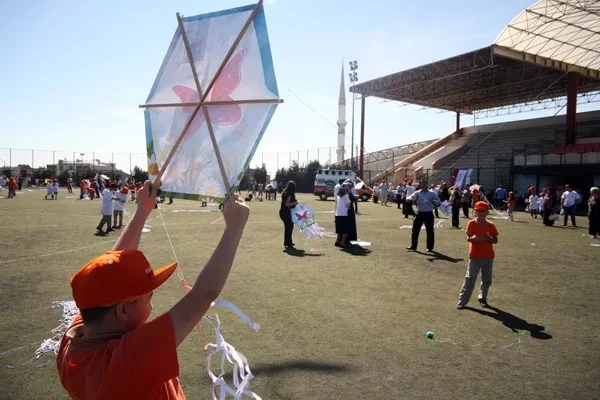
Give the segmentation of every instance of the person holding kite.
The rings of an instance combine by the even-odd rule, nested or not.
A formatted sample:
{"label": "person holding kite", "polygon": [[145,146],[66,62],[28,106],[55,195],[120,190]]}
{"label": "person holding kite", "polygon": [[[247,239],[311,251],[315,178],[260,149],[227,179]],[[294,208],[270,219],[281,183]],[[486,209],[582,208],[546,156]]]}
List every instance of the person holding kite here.
{"label": "person holding kite", "polygon": [[346,247],[349,243],[348,235],[352,234],[352,226],[350,214],[352,209],[352,201],[350,197],[351,196],[350,187],[345,181],[339,189],[336,200],[335,219],[335,228],[337,236],[335,244],[336,247]]}
{"label": "person holding kite", "polygon": [[295,245],[292,240],[293,227],[294,225],[292,219],[291,213],[294,207],[298,205],[295,195],[296,185],[294,181],[288,181],[284,191],[281,196],[281,205],[279,215],[284,225],[284,247],[294,247]]}
{"label": "person holding kite", "polygon": [[178,379],[179,367],[177,348],[198,323],[220,293],[226,282],[249,214],[249,207],[236,195],[231,196],[224,209],[225,230],[209,261],[198,276],[196,283],[183,298],[168,311],[152,321],[147,322],[152,310],[152,293],[169,278],[178,266],[175,262],[154,271],[142,251],[138,250],[143,227],[154,206],[158,187],[147,180],[137,196],[137,209],[112,250],[93,259],[72,276],[70,281],[75,301],[80,313],[63,336],[57,358],[57,367],[61,383],[71,397],[78,399],[185,399]]}

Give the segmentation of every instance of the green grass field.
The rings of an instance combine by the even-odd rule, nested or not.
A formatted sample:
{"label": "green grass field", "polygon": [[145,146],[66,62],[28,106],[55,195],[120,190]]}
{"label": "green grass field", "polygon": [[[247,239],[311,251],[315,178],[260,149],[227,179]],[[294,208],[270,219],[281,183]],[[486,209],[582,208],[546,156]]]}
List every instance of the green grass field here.
{"label": "green grass field", "polygon": [[[600,388],[600,303],[598,292],[600,285],[600,248],[592,247],[586,228],[545,227],[525,214],[516,214],[517,223],[494,219],[500,233],[489,300],[494,309],[481,309],[473,296],[470,304],[474,309],[456,310],[455,306],[466,268],[467,248],[464,232],[450,229],[450,220],[444,220],[442,229],[436,229],[436,255],[424,253],[425,231],[421,233],[420,252],[406,252],[411,230],[398,228],[409,223],[393,205],[359,204],[362,215],[357,218],[359,238],[372,242],[370,253],[350,254],[334,247],[332,238],[307,241],[295,230],[294,239],[299,251],[293,256],[282,251],[283,227],[278,217],[279,202],[250,203],[251,215],[229,280],[221,297],[232,302],[262,326],[255,334],[228,310],[219,311],[224,337],[248,358],[255,377],[251,388],[264,399],[597,399]],[[68,277],[93,256],[110,249],[118,234],[100,237],[94,235],[99,216],[99,202],[68,199],[63,191],[59,201],[44,201],[42,191],[27,191],[11,200],[0,198],[0,255],[0,365],[18,364],[31,358],[40,341],[50,336],[61,313],[51,302],[71,299]],[[199,210],[198,203],[176,200],[174,205],[161,205],[162,214],[187,281],[192,284],[218,240],[225,224],[219,212],[189,212],[180,210]],[[46,355],[36,363],[52,361],[44,367],[0,368],[0,399],[63,399],[67,397],[59,383],[53,356]],[[195,331],[179,349],[182,385],[189,400],[210,398],[211,385],[207,376],[200,335]],[[155,268],[175,260],[158,212],[154,210],[148,221],[152,231],[143,235],[141,248]],[[165,312],[183,295],[183,288],[174,277],[153,295],[154,315]],[[300,196],[317,211],[333,211],[333,201],[321,202],[309,195]],[[316,219],[329,231],[333,231],[333,214],[319,213]],[[211,343],[215,335],[204,325],[204,335]],[[437,341],[425,338],[427,330],[435,332]],[[28,347],[6,354],[9,349],[34,343]],[[587,226],[587,220],[578,218],[581,226]]]}

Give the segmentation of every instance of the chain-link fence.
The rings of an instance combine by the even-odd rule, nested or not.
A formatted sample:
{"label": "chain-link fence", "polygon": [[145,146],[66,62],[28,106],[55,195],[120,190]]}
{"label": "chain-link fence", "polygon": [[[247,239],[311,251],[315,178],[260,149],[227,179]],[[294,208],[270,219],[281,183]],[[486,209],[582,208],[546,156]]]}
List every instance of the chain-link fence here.
{"label": "chain-link fence", "polygon": [[[109,175],[130,175],[136,166],[143,170],[147,170],[147,159],[145,153],[119,153],[97,152],[90,149],[79,151],[40,150],[6,148],[0,148],[0,168],[7,173],[10,169],[12,175],[19,174],[24,170],[29,174],[41,173],[42,170],[52,176],[57,176],[64,173],[80,175],[94,174],[99,173]],[[327,166],[337,161],[337,147],[324,147],[319,148],[288,152],[268,153],[256,153],[250,164],[251,168],[260,167],[264,164],[268,172],[274,176],[281,168],[299,167],[303,168],[318,161],[321,166]]]}

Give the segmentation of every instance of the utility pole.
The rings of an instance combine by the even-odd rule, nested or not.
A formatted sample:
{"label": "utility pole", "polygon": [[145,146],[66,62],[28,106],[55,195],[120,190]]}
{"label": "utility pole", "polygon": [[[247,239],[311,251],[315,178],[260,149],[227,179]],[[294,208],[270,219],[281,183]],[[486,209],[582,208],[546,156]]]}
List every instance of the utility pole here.
{"label": "utility pole", "polygon": [[[354,91],[352,94],[353,99],[352,106],[352,113],[351,136],[351,160],[354,160],[354,130],[355,120],[354,122],[355,116],[355,99],[356,97]],[[357,61],[349,61],[350,71],[349,76],[353,89],[358,79],[357,71],[358,67]]]}

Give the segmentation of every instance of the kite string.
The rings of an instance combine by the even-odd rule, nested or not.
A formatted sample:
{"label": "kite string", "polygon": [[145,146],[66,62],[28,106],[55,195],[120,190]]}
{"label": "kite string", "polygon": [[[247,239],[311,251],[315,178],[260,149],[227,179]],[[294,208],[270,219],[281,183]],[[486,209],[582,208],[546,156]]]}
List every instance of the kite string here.
{"label": "kite string", "polygon": [[[191,288],[191,286],[187,284],[182,270],[171,238],[163,216],[160,207],[158,211],[170,246],[177,265],[176,269],[178,277],[186,293],[188,293]],[[202,329],[200,321],[199,321],[196,326],[199,333],[202,346],[205,358],[208,366],[210,360],[206,348],[206,343]],[[211,379],[213,390],[213,395],[216,399],[217,395],[216,390],[216,386],[215,382]]]}

